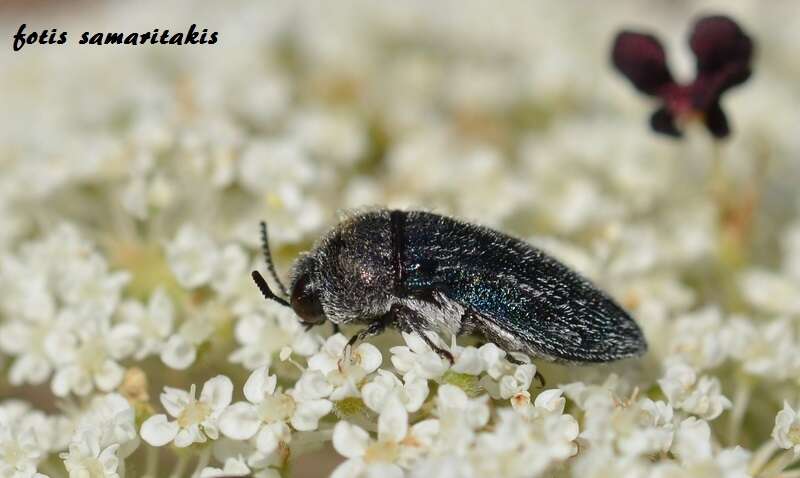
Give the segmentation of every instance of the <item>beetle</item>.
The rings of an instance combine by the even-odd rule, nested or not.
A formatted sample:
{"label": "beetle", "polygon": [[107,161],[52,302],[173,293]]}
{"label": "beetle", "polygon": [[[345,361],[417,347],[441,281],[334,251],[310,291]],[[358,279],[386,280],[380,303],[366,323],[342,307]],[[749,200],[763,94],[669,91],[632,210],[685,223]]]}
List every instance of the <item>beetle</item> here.
{"label": "beetle", "polygon": [[523,241],[492,229],[430,212],[378,209],[352,214],[322,236],[312,249],[298,258],[291,268],[291,289],[287,290],[277,276],[269,249],[266,224],[261,222],[262,244],[269,271],[284,296],[275,295],[258,270],[251,275],[265,298],[292,308],[307,329],[330,320],[337,331],[339,325],[362,324],[366,326],[349,339],[349,346],[392,327],[418,336],[441,356],[453,362],[452,354],[432,341],[425,332],[433,331],[456,335],[476,334],[497,344],[507,352],[517,352],[551,361],[574,363],[600,363],[642,355],[648,347],[640,328],[622,307],[589,281],[554,258]]}

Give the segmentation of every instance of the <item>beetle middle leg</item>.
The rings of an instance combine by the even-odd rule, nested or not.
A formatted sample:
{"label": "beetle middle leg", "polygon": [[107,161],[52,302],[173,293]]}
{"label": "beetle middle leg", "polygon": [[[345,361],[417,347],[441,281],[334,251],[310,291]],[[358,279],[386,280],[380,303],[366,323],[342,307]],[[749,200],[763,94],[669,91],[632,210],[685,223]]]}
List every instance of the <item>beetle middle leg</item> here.
{"label": "beetle middle leg", "polygon": [[425,332],[424,319],[418,315],[418,313],[400,304],[394,304],[389,311],[382,316],[372,321],[368,326],[361,330],[349,339],[346,346],[347,349],[351,348],[354,344],[369,337],[377,335],[383,332],[387,326],[392,325],[396,327],[403,332],[416,334],[434,351],[441,357],[448,360],[452,365],[455,359],[449,351],[439,346],[430,339]]}
{"label": "beetle middle leg", "polygon": [[417,314],[419,313],[401,305],[395,304],[390,312],[394,314],[394,319],[393,324],[400,330],[407,333],[412,333],[417,335],[435,352],[441,357],[449,361],[452,366],[454,363],[454,358],[451,352],[441,347],[431,340],[426,333],[425,320]]}

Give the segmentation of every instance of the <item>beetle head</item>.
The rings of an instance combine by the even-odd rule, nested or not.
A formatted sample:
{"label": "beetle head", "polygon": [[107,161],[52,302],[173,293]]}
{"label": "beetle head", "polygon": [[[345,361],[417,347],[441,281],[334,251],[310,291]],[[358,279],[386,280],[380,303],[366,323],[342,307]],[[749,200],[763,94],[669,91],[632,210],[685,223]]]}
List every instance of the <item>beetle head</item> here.
{"label": "beetle head", "polygon": [[[266,223],[261,222],[262,247],[269,271],[276,282],[283,297],[279,296],[272,291],[263,276],[257,271],[253,271],[252,276],[256,284],[265,298],[279,303],[284,306],[292,308],[306,328],[321,324],[326,320],[321,303],[318,289],[315,285],[313,262],[307,257],[303,260],[298,261],[295,271],[292,287],[290,295],[278,277],[274,267],[269,247]],[[289,296],[288,302],[284,297]]]}
{"label": "beetle head", "polygon": [[290,299],[290,304],[295,313],[300,317],[301,321],[305,326],[310,327],[322,324],[326,319],[320,298],[320,292],[316,286],[314,279],[313,271],[300,268],[300,272],[293,282]]}

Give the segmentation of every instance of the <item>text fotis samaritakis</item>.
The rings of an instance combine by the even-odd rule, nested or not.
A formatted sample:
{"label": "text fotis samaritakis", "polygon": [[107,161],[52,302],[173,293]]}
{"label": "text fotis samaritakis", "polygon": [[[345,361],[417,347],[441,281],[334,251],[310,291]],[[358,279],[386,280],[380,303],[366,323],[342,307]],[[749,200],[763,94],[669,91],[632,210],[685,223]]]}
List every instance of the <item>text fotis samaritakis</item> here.
{"label": "text fotis samaritakis", "polygon": [[[215,31],[211,32],[206,28],[200,29],[195,23],[181,31],[157,28],[143,32],[97,32],[85,31],[80,34],[76,44],[83,45],[133,45],[215,45],[219,39],[219,33]],[[20,51],[27,45],[65,45],[71,41],[69,32],[59,30],[55,28],[47,28],[39,30],[28,30],[26,23],[21,25],[13,36],[13,51]]]}

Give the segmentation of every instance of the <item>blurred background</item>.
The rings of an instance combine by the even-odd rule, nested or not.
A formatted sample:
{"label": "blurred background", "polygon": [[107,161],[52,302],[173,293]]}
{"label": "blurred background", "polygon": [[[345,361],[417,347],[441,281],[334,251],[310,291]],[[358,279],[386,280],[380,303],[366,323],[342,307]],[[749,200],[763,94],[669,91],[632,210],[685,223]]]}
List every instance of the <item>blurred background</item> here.
{"label": "blurred background", "polygon": [[[657,352],[668,345],[657,318],[648,319],[647,294],[690,294],[678,308],[708,301],[733,304],[731,285],[708,272],[723,240],[735,263],[781,268],[781,230],[798,213],[800,170],[800,55],[800,18],[795,1],[665,1],[569,2],[393,1],[93,1],[3,0],[0,4],[0,106],[0,248],[11,252],[64,220],[73,224],[98,245],[111,266],[133,273],[125,296],[145,298],[160,284],[180,296],[179,287],[164,264],[162,249],[184,223],[196,225],[220,243],[235,242],[248,247],[256,261],[258,220],[268,219],[280,272],[285,276],[292,259],[337,220],[337,211],[374,205],[430,209],[490,225],[533,241],[593,277],[638,314]],[[664,42],[672,72],[683,82],[692,79],[695,65],[685,39],[696,16],[722,12],[735,18],[757,43],[752,80],[726,95],[723,102],[734,131],[729,140],[716,144],[700,126],[690,128],[682,141],[655,135],[646,122],[656,102],[642,96],[610,66],[610,42],[621,27],[650,31]],[[82,32],[186,31],[192,23],[220,34],[216,45],[78,46]],[[150,364],[153,397],[164,383],[180,386],[229,366],[206,359],[185,375]],[[14,53],[13,35],[24,22],[28,32],[54,28],[69,32],[68,45],[28,45]],[[46,409],[56,409],[47,384],[12,387],[2,376],[0,398],[23,397]],[[328,471],[338,458],[324,451],[314,460],[298,462],[296,476],[316,476],[319,463]],[[224,358],[236,346],[228,328],[227,341],[210,355]],[[715,176],[725,185],[722,199],[708,188]],[[755,425],[754,437],[764,438],[764,426]],[[643,284],[667,285],[642,292]],[[734,231],[720,240],[719,229]]]}

